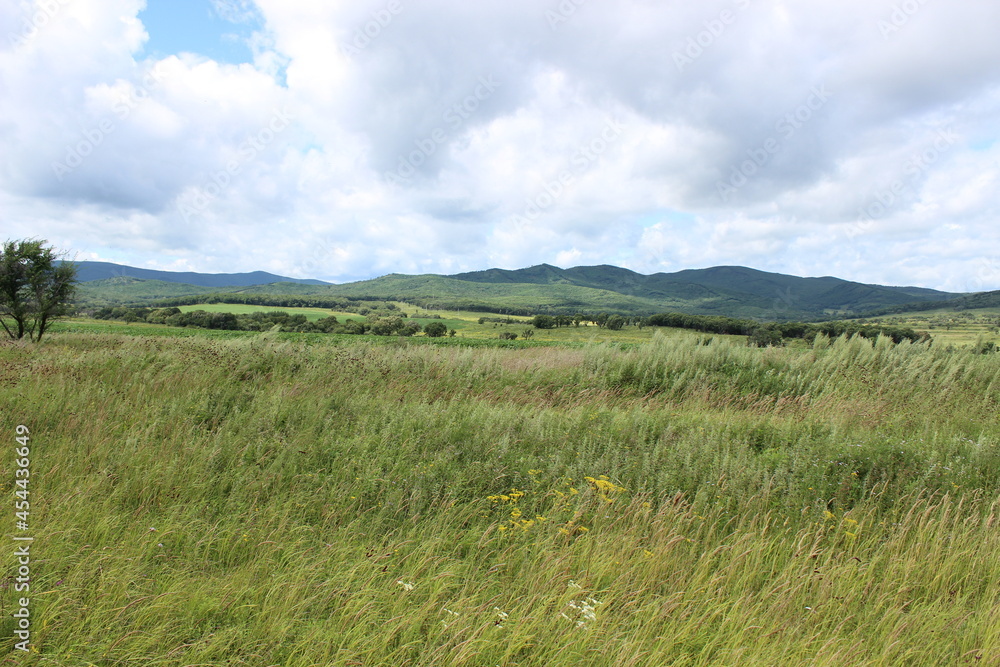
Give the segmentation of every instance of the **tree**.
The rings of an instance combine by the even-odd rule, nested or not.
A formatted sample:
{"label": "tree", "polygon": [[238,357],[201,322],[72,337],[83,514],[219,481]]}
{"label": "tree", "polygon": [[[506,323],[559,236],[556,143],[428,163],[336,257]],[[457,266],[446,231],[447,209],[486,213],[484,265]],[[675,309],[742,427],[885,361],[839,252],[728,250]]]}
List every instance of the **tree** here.
{"label": "tree", "polygon": [[425,334],[429,337],[442,337],[446,335],[448,331],[447,325],[443,322],[435,321],[436,322],[431,322],[425,325],[424,330]]}
{"label": "tree", "polygon": [[620,315],[610,315],[606,321],[604,326],[608,329],[613,330],[618,330],[622,329],[626,322],[625,318]]}
{"label": "tree", "polygon": [[54,319],[68,314],[75,291],[76,277],[76,267],[72,262],[60,261],[61,257],[42,240],[5,241],[0,252],[0,324],[8,335],[15,340],[28,336],[30,340],[39,341]]}
{"label": "tree", "polygon": [[372,334],[382,336],[389,336],[401,331],[404,325],[401,318],[397,317],[389,318],[375,318],[370,324],[370,330]]}
{"label": "tree", "polygon": [[407,337],[412,336],[421,331],[420,323],[414,322],[406,322],[399,327],[397,331],[397,335]]}
{"label": "tree", "polygon": [[555,327],[556,321],[554,317],[549,315],[539,314],[534,316],[532,322],[534,327],[540,329],[550,329]]}
{"label": "tree", "polygon": [[748,335],[747,343],[749,346],[762,347],[776,347],[784,345],[780,330],[772,325],[767,326],[762,326],[755,329]]}

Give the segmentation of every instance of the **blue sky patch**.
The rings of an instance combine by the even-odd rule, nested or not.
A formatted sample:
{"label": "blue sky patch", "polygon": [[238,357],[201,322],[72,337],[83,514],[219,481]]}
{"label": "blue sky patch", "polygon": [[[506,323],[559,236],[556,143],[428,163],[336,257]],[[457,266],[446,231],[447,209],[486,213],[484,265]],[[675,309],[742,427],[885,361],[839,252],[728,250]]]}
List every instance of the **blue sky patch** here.
{"label": "blue sky patch", "polygon": [[259,17],[234,0],[147,0],[147,8],[138,14],[149,36],[143,52],[147,56],[159,58],[183,52],[195,53],[222,63],[232,64],[253,63],[253,53],[247,42],[253,33],[261,27]]}

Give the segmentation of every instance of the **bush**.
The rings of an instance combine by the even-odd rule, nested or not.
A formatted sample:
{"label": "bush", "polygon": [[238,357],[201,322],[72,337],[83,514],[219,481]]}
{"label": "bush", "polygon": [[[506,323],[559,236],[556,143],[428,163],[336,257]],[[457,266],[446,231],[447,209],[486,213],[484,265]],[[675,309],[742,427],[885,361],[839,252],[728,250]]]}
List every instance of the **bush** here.
{"label": "bush", "polygon": [[430,337],[442,337],[446,335],[448,331],[448,327],[442,322],[436,321],[427,324],[424,328],[424,333]]}
{"label": "bush", "polygon": [[605,328],[612,330],[618,330],[622,329],[626,322],[625,318],[619,315],[612,315],[606,320],[605,324]]}
{"label": "bush", "polygon": [[408,322],[399,327],[397,333],[401,336],[412,336],[421,331],[421,328],[419,324],[415,322]]}
{"label": "bush", "polygon": [[751,346],[760,347],[778,347],[783,345],[783,341],[780,330],[772,327],[759,327],[751,332],[746,343]]}

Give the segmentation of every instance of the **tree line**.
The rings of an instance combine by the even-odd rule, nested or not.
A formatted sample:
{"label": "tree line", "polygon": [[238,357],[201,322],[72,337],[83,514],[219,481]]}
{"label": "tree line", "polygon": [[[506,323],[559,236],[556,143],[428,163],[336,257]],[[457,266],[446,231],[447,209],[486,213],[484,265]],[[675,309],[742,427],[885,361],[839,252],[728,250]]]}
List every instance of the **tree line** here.
{"label": "tree line", "polygon": [[91,314],[95,319],[131,322],[141,322],[171,326],[236,331],[274,331],[304,333],[362,334],[411,336],[421,332],[431,337],[455,335],[443,322],[431,322],[422,327],[419,323],[407,319],[404,312],[387,316],[383,313],[370,313],[363,319],[340,322],[336,316],[331,315],[311,322],[302,314],[290,314],[284,311],[261,311],[245,314],[239,314],[198,310],[184,312],[176,307],[157,308],[117,306],[98,309]]}
{"label": "tree line", "polygon": [[385,300],[344,297],[330,297],[303,295],[248,294],[224,292],[159,299],[151,306],[158,308],[206,304],[254,305],[282,308],[293,308],[306,307],[327,309],[366,315],[362,310],[381,310],[398,311],[398,306]]}
{"label": "tree line", "polygon": [[705,316],[676,313],[662,313],[646,318],[647,325],[688,329],[709,333],[747,336],[749,344],[761,346],[778,345],[786,338],[803,339],[811,342],[818,335],[836,338],[842,335],[858,335],[871,340],[885,335],[898,344],[904,340],[915,342],[928,339],[927,334],[920,334],[908,327],[885,325],[869,325],[848,321],[831,321],[819,323],[787,322],[772,322],[764,323],[753,320],[718,316]]}

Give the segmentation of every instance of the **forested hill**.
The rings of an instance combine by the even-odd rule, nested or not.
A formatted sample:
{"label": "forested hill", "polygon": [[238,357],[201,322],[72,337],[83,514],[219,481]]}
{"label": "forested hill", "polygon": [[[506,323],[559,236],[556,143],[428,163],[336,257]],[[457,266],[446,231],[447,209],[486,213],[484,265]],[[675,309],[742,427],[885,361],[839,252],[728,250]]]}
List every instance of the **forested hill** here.
{"label": "forested hill", "polygon": [[186,284],[207,287],[249,286],[282,282],[292,282],[304,284],[321,285],[328,283],[313,279],[296,279],[259,271],[243,273],[220,273],[216,274],[192,272],[177,272],[138,268],[109,262],[81,261],[76,263],[78,272],[78,281],[87,282],[124,277]]}
{"label": "forested hill", "polygon": [[623,268],[607,265],[562,269],[542,263],[538,266],[517,270],[490,269],[485,271],[457,274],[449,277],[463,281],[498,284],[573,285],[655,300],[681,298],[722,304],[738,302],[744,307],[769,309],[781,313],[859,312],[917,302],[935,302],[954,298],[961,295],[916,287],[898,287],[864,284],[833,277],[804,278],[735,266],[724,266],[645,275]]}
{"label": "forested hill", "polygon": [[146,279],[143,270],[123,267],[117,278],[92,280],[96,273],[83,262],[81,294],[87,303],[152,304],[159,298],[179,299],[210,296],[216,300],[263,304],[269,297],[321,304],[338,298],[405,301],[429,308],[517,314],[599,312],[643,315],[671,312],[778,320],[811,320],[856,315],[882,309],[895,309],[906,305],[944,302],[962,295],[915,287],[892,287],[859,283],[832,277],[804,278],[741,267],[727,266],[648,275],[609,265],[563,269],[545,264],[518,270],[493,269],[447,276],[433,274],[417,275],[392,274],[373,279],[336,285],[284,278],[261,272],[242,274],[174,274],[155,270],[155,279]]}

